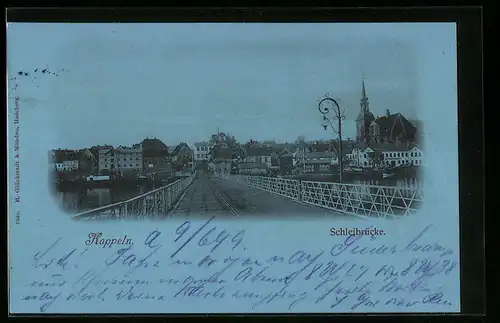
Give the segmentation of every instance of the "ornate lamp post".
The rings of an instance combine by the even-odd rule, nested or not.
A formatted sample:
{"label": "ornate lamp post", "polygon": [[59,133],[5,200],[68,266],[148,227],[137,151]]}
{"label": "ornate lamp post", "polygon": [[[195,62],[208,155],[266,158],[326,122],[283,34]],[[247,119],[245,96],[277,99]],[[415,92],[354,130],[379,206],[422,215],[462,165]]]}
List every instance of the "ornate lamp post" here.
{"label": "ornate lamp post", "polygon": [[[323,120],[329,122],[327,124],[323,124],[324,129],[327,130],[328,124],[332,127],[332,129],[338,133],[339,145],[338,151],[339,157],[338,155],[339,161],[339,182],[342,183],[343,181],[343,172],[342,139],[342,120],[345,120],[345,116],[341,110],[337,100],[327,96],[321,100],[320,100],[318,105],[318,109],[323,116]],[[334,114],[331,119],[327,116],[330,111],[330,109],[326,106],[326,102],[334,105],[333,114]],[[336,131],[334,126],[331,120],[338,120],[338,131]]]}

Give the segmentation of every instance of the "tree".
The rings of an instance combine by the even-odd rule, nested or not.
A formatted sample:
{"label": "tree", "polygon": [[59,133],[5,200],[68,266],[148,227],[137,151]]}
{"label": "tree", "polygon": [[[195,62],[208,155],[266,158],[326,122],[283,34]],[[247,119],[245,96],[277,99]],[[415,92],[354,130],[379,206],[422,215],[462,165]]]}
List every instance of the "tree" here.
{"label": "tree", "polygon": [[251,147],[255,145],[257,145],[260,143],[257,141],[255,141],[251,139],[246,143],[245,142],[244,147],[247,148]]}
{"label": "tree", "polygon": [[235,148],[237,144],[237,142],[234,136],[221,132],[220,133],[212,135],[210,141],[212,143],[216,146],[226,146],[230,148]]}
{"label": "tree", "polygon": [[296,140],[295,143],[300,144],[304,145],[302,144],[304,144],[306,139],[304,135],[299,135]]}

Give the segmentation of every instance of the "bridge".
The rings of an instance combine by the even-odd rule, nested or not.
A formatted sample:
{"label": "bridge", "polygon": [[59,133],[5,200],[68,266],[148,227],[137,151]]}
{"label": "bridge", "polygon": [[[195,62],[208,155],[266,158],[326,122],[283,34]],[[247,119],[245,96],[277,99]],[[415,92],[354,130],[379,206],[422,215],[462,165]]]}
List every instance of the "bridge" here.
{"label": "bridge", "polygon": [[418,211],[423,202],[423,192],[422,188],[347,184],[298,180],[259,176],[229,175],[211,176],[202,172],[198,172],[163,187],[151,191],[128,200],[84,212],[73,217],[77,220],[106,219],[147,219],[194,218],[204,214],[229,217],[250,216],[257,217],[261,216],[278,218],[283,217],[293,217],[298,215],[311,217],[318,216],[334,217],[343,216],[354,216],[372,219],[398,218],[412,215]]}

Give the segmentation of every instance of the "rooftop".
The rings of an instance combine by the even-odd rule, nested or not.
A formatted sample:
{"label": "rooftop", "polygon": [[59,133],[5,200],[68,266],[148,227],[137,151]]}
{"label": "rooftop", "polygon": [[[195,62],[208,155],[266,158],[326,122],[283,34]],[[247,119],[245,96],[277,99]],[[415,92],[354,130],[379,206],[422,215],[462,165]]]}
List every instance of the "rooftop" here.
{"label": "rooftop", "polygon": [[359,144],[355,147],[359,148],[364,151],[368,148],[370,148],[375,151],[408,151],[412,149],[412,148],[416,146],[415,144],[410,144],[406,145],[406,144],[384,143],[372,143],[368,144],[364,143],[363,144]]}
{"label": "rooftop", "polygon": [[327,152],[310,152],[305,154],[305,157],[308,158],[332,158],[336,156],[335,153],[326,151]]}
{"label": "rooftop", "polygon": [[194,146],[196,147],[207,146],[214,146],[214,144],[206,141],[201,141],[197,142],[194,142]]}
{"label": "rooftop", "polygon": [[233,150],[230,148],[216,148],[218,149],[214,149],[212,153],[214,159],[231,159],[233,156]]}
{"label": "rooftop", "polygon": [[271,151],[269,148],[263,147],[251,147],[247,149],[246,154],[248,157],[259,156],[269,156],[271,155]]}
{"label": "rooftop", "polygon": [[168,155],[168,147],[160,140],[156,138],[151,139],[147,138],[142,141],[142,145],[143,155],[146,157],[163,157],[167,155]]}
{"label": "rooftop", "polygon": [[182,142],[180,143],[172,149],[170,150],[169,148],[169,153],[173,154],[174,155],[178,154],[182,149],[189,149],[189,147],[186,143]]}

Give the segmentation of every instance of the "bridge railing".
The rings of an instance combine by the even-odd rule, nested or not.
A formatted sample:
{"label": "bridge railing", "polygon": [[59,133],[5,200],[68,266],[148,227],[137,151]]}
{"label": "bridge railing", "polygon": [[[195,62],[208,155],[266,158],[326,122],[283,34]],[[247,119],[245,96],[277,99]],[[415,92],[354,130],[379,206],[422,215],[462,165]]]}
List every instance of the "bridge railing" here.
{"label": "bridge railing", "polygon": [[169,210],[171,210],[174,205],[179,198],[186,190],[193,180],[193,176],[189,176],[167,185],[153,190],[128,200],[101,207],[78,214],[72,218],[76,220],[109,219],[130,219],[155,218],[161,215],[166,215]]}
{"label": "bridge railing", "polygon": [[414,187],[403,187],[349,184],[340,183],[309,181],[303,181],[287,179],[256,176],[239,175],[238,178],[249,186],[257,188],[304,203],[317,206],[347,214],[351,214],[360,216],[381,218],[407,216],[416,213],[422,205],[423,201],[423,189]]}

